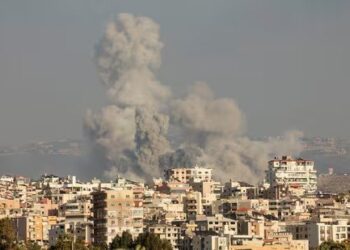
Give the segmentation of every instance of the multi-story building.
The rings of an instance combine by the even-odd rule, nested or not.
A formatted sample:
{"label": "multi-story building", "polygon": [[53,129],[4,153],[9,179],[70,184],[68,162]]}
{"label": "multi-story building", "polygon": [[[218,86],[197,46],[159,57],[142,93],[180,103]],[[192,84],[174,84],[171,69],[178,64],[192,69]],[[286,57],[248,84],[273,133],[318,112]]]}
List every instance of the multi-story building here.
{"label": "multi-story building", "polygon": [[4,199],[0,198],[0,218],[4,217],[9,216],[11,210],[15,209],[19,209],[20,207],[20,203],[18,199]]}
{"label": "multi-story building", "polygon": [[269,213],[273,215],[278,218],[282,218],[286,216],[291,215],[293,211],[292,210],[291,208],[294,206],[295,201],[288,199],[285,199],[281,200],[269,200]]}
{"label": "multi-story building", "polygon": [[21,241],[25,242],[25,241],[48,242],[48,229],[57,223],[57,216],[44,216],[32,214],[32,215],[21,216],[13,218],[13,222],[14,228],[16,232],[16,237],[17,241]]}
{"label": "multi-story building", "polygon": [[263,238],[265,237],[265,221],[263,220],[242,220],[242,219],[238,221],[238,233],[241,235],[246,235]]}
{"label": "multi-story building", "polygon": [[222,196],[225,197],[236,197],[242,199],[252,199],[256,197],[258,192],[257,187],[254,186],[244,182],[238,181],[234,181],[230,180],[230,181],[224,184],[223,192]]}
{"label": "multi-story building", "polygon": [[78,241],[76,240],[80,240],[83,242],[87,245],[92,243],[92,224],[88,222],[84,223],[76,223],[64,221],[60,223],[52,226],[51,227],[49,231],[48,229],[48,236],[49,246],[53,246],[56,244],[59,237],[65,234],[72,235],[73,241],[74,242]]}
{"label": "multi-story building", "polygon": [[346,194],[341,195],[313,193],[316,172],[313,168],[313,162],[284,156],[269,162],[266,181],[259,188],[240,181],[230,181],[223,184],[212,179],[210,169],[196,167],[188,169],[175,169],[166,171],[167,180],[154,179],[154,187],[122,178],[109,182],[102,182],[96,179],[86,182],[78,181],[73,175],[65,178],[53,176],[44,176],[41,180],[30,182],[5,177],[0,182],[0,218],[7,217],[12,219],[18,241],[35,241],[45,249],[56,244],[60,235],[68,233],[73,241],[82,240],[86,245],[95,244],[109,244],[117,236],[128,230],[134,239],[141,233],[150,232],[170,241],[174,249],[256,249],[305,250],[309,248],[316,250],[323,241],[330,240],[339,242],[350,238],[350,195]]}
{"label": "multi-story building", "polygon": [[[65,232],[67,231],[72,234],[77,236],[75,239],[79,239],[83,241],[87,244],[91,244],[93,224],[92,217],[92,205],[90,200],[87,196],[83,196],[78,199],[61,205],[59,209],[59,213],[60,217],[64,218],[64,221],[62,221],[60,226],[62,227],[62,224],[66,224],[63,227]],[[55,234],[59,234],[62,230],[58,230],[59,228],[55,228]]]}
{"label": "multi-story building", "polygon": [[317,172],[314,168],[314,161],[301,159],[302,158],[294,159],[289,156],[282,156],[282,159],[276,158],[268,162],[268,169],[266,172],[266,181],[272,186],[283,184],[287,185],[289,189],[293,194],[314,193],[317,188],[317,178],[316,174]]}
{"label": "multi-story building", "polygon": [[227,199],[221,199],[218,203],[218,212],[222,213],[224,216],[228,216],[228,217],[233,215],[244,214],[252,213],[252,211],[263,213],[267,212],[269,209],[269,200],[261,199],[255,199],[243,200],[235,198],[231,198]]}
{"label": "multi-story building", "polygon": [[196,166],[192,168],[176,168],[166,169],[165,172],[165,179],[167,180],[176,179],[180,181],[185,183],[189,183],[192,180],[206,181],[210,181],[212,178],[212,169],[210,168],[205,168]]}
{"label": "multi-story building", "polygon": [[206,232],[202,232],[198,233],[193,237],[192,242],[192,248],[188,248],[188,249],[199,250],[205,249],[206,250],[218,250],[216,249],[224,250],[228,250],[229,248],[229,238],[224,236],[221,236],[214,232],[210,231]]}
{"label": "multi-story building", "polygon": [[327,241],[341,242],[348,239],[348,231],[350,227],[347,219],[338,219],[329,223],[323,222],[317,222],[311,221],[304,223],[300,223],[302,222],[286,225],[286,230],[292,234],[294,239],[301,240],[308,240],[310,249],[317,249],[322,242]]}
{"label": "multi-story building", "polygon": [[225,217],[221,214],[217,214],[214,216],[197,216],[195,223],[197,224],[197,231],[201,232],[206,231],[211,231],[215,232],[219,234],[224,234],[233,235],[237,234],[238,231],[237,226],[237,221]]}
{"label": "multi-story building", "polygon": [[293,240],[291,233],[281,232],[274,232],[269,239],[261,240],[254,238],[248,240],[243,239],[243,241],[239,240],[239,244],[235,244],[230,247],[230,250],[272,250],[309,250],[309,245],[307,240]]}
{"label": "multi-story building", "polygon": [[148,226],[147,231],[154,234],[159,235],[160,239],[164,239],[169,240],[174,250],[180,249],[182,241],[181,230],[181,228],[179,227],[166,224],[154,224],[156,225],[152,225]]}
{"label": "multi-story building", "polygon": [[184,198],[184,205],[185,211],[187,215],[187,219],[189,220],[193,220],[195,219],[197,215],[199,215],[203,214],[202,198],[202,194],[199,192],[190,192],[189,194],[188,192]]}
{"label": "multi-story building", "polygon": [[135,237],[143,231],[143,207],[135,207],[135,203],[134,194],[134,190],[130,188],[118,188],[114,189],[104,190],[97,191],[93,193],[93,199],[94,243],[110,243],[116,235],[121,235],[123,231],[128,231]]}

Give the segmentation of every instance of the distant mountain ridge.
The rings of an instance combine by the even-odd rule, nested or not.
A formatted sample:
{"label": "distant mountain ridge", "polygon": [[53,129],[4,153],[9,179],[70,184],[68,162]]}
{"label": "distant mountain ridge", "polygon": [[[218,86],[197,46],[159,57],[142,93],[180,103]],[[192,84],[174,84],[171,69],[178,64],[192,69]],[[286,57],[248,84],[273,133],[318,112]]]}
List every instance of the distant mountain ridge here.
{"label": "distant mountain ridge", "polygon": [[0,155],[18,154],[27,153],[49,154],[50,155],[77,155],[75,156],[81,155],[82,147],[82,143],[80,140],[68,139],[61,139],[63,140],[51,141],[44,141],[34,142],[18,146],[0,146]]}
{"label": "distant mountain ridge", "polygon": [[[82,178],[100,177],[102,174],[96,160],[89,157],[85,143],[77,139],[65,139],[54,141],[43,141],[30,143],[18,146],[0,146],[0,174],[15,174],[31,176],[37,176],[46,173],[50,173],[60,175],[78,175]],[[329,167],[334,168],[334,172],[339,174],[348,173],[350,164],[350,141],[331,138],[312,137],[314,138],[303,138],[304,150],[300,156],[304,158],[314,160],[318,173],[327,173]]]}

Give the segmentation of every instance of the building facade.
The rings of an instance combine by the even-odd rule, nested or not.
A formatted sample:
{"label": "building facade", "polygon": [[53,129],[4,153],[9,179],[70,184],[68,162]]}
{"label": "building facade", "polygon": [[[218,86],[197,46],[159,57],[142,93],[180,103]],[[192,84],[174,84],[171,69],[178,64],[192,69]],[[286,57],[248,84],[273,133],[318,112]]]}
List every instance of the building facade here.
{"label": "building facade", "polygon": [[184,183],[188,183],[192,180],[208,181],[212,180],[212,169],[195,166],[196,167],[190,168],[178,168],[166,169],[165,172],[165,179],[167,180],[176,179]]}
{"label": "building facade", "polygon": [[93,204],[94,238],[94,242],[100,244],[106,243],[108,244],[112,242],[113,238],[117,235],[121,235],[123,231],[128,231],[135,237],[143,231],[143,207],[135,207],[136,202],[134,196],[134,190],[130,188],[131,189],[103,190],[97,191],[93,193]]}
{"label": "building facade", "polygon": [[266,172],[266,182],[273,186],[283,184],[287,186],[291,192],[295,194],[312,193],[316,192],[317,186],[317,172],[314,168],[314,161],[301,159],[302,158],[294,159],[290,156],[282,156],[282,159],[276,158],[268,162],[268,169]]}

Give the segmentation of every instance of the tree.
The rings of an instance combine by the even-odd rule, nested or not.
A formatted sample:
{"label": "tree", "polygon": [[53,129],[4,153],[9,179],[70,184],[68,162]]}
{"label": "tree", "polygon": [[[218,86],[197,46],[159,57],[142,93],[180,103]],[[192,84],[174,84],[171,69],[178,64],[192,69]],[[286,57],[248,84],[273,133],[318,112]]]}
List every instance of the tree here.
{"label": "tree", "polygon": [[11,250],[16,249],[16,245],[15,243],[16,239],[16,235],[14,227],[12,222],[9,218],[5,218],[0,220],[0,250]]}
{"label": "tree", "polygon": [[101,246],[89,245],[88,248],[88,250],[102,250],[109,249],[105,246]]}
{"label": "tree", "polygon": [[170,241],[169,241],[165,239],[159,239],[161,238],[157,235],[153,233],[145,232],[147,233],[140,234],[136,240],[135,243],[135,245],[141,248],[143,247],[148,250],[171,250],[173,249],[171,244]]}
{"label": "tree", "polygon": [[73,235],[69,234],[61,234],[58,238],[56,244],[56,245],[50,247],[50,250],[71,250],[72,248],[76,250],[101,250],[105,248],[100,248],[96,246],[91,246],[87,247],[85,243],[82,239],[76,239],[74,243],[74,240]]}
{"label": "tree", "polygon": [[348,240],[345,240],[341,243],[344,245],[346,250],[350,250],[350,240],[346,239]]}
{"label": "tree", "polygon": [[75,242],[74,245],[74,249],[77,250],[89,250],[89,248],[88,248],[83,240],[78,238]]}
{"label": "tree", "polygon": [[96,243],[94,244],[90,246],[89,245],[89,250],[108,250],[109,248],[107,244],[105,243],[103,243],[97,244]]}
{"label": "tree", "polygon": [[146,250],[146,248],[140,245],[136,245],[135,250]]}
{"label": "tree", "polygon": [[41,246],[39,246],[36,242],[32,243],[34,242],[27,242],[26,247],[27,250],[40,250],[42,249]]}
{"label": "tree", "polygon": [[327,241],[323,242],[319,247],[319,250],[347,250],[348,248],[346,247],[346,243],[340,243],[332,241]]}
{"label": "tree", "polygon": [[110,245],[110,249],[122,249],[151,250],[171,250],[173,249],[171,244],[170,241],[164,239],[160,239],[159,235],[152,233],[147,232],[139,235],[135,241],[133,241],[132,236],[129,232],[124,232],[123,231],[122,236],[117,235],[113,240]]}
{"label": "tree", "polygon": [[72,248],[73,241],[73,237],[71,235],[67,234],[60,234],[58,238],[56,244],[56,245],[50,247],[50,250],[71,250]]}
{"label": "tree", "polygon": [[133,241],[132,236],[128,231],[124,231],[121,237],[118,235],[114,238],[110,245],[110,249],[128,249],[133,247],[134,246],[134,242]]}

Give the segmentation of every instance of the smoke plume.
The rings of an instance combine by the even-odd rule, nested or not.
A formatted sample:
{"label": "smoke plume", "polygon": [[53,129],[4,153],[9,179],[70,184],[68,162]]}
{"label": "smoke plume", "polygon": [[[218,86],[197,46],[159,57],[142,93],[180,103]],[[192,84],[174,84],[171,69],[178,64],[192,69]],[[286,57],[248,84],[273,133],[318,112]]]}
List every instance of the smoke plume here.
{"label": "smoke plume", "polygon": [[161,50],[163,46],[159,36],[159,26],[149,18],[143,17],[138,17],[128,14],[122,14],[114,21],[109,23],[104,36],[96,47],[95,59],[98,73],[102,82],[107,89],[107,95],[111,103],[97,114],[88,111],[85,119],[84,130],[90,142],[92,153],[97,154],[106,175],[113,178],[117,175],[121,175],[136,179],[149,179],[162,175],[164,169],[174,167],[190,167],[197,165],[211,167],[218,178],[223,179],[235,178],[255,182],[261,179],[268,161],[273,155],[288,154],[297,154],[302,150],[299,138],[303,135],[296,131],[288,132],[281,137],[267,139],[263,141],[253,140],[244,135],[245,129],[245,121],[244,116],[233,99],[225,98],[216,98],[214,94],[206,84],[201,82],[194,85],[185,96],[179,98],[171,97],[171,91],[157,80],[153,72],[161,66]]}
{"label": "smoke plume", "polygon": [[154,76],[153,71],[159,68],[161,62],[160,53],[163,46],[159,39],[159,26],[150,19],[145,17],[135,17],[129,14],[120,14],[116,22],[109,22],[104,36],[96,48],[96,60],[97,70],[103,83],[107,88],[107,93],[111,101],[119,106],[146,107],[158,108],[161,102],[168,98],[170,93],[167,87],[159,83]]}
{"label": "smoke plume", "polygon": [[136,146],[135,150],[138,162],[146,175],[146,177],[159,176],[162,174],[160,170],[159,163],[160,156],[166,153],[169,149],[169,143],[167,139],[168,125],[168,116],[151,112],[147,110],[143,109],[138,109],[136,112],[136,128],[137,126],[135,137]]}

